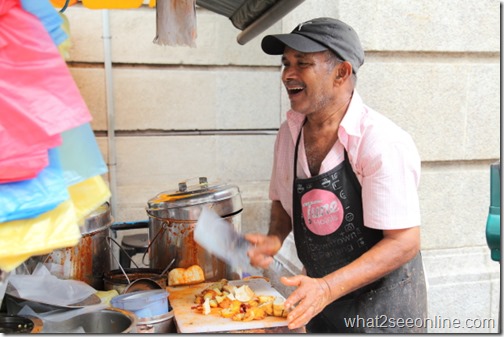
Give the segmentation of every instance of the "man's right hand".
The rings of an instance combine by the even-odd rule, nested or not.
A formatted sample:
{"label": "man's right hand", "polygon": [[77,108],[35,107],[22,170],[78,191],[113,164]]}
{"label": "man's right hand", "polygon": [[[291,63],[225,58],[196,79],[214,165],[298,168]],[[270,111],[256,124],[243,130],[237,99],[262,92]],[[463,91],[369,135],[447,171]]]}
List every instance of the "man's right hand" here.
{"label": "man's right hand", "polygon": [[280,250],[282,243],[278,236],[274,235],[254,234],[245,234],[245,239],[250,242],[251,246],[248,251],[248,255],[250,258],[250,262],[252,266],[259,267],[265,269],[267,269],[272,262],[273,264],[273,256]]}

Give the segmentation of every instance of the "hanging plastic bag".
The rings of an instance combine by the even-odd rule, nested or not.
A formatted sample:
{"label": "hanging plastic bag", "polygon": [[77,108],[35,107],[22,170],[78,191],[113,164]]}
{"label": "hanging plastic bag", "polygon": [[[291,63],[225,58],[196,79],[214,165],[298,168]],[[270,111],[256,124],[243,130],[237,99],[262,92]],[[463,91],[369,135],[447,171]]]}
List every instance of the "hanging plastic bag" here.
{"label": "hanging plastic bag", "polygon": [[66,34],[67,34],[68,38],[63,41],[58,45],[58,49],[60,53],[65,60],[68,60],[70,57],[70,50],[72,46],[70,30],[70,24],[68,19],[66,15],[62,13],[59,13],[60,17],[62,18],[63,22],[61,27]]}
{"label": "hanging plastic bag", "polygon": [[21,4],[23,9],[36,16],[40,20],[51,37],[52,40],[57,47],[60,44],[68,38],[65,31],[60,27],[63,23],[63,19],[60,17],[58,12],[48,0],[21,0]]}
{"label": "hanging plastic bag", "polygon": [[54,209],[35,218],[31,219],[22,220],[0,223],[0,269],[9,272],[17,267],[30,257],[36,255],[42,255],[50,253],[56,249],[68,247],[72,247],[78,244],[81,234],[79,226],[76,220],[75,211],[72,200],[67,200],[59,205]]}
{"label": "hanging plastic bag", "polygon": [[[5,6],[10,9],[2,15],[0,22],[0,95],[0,125],[5,125],[6,120],[15,121],[24,129],[26,135],[30,130],[39,128],[48,136],[53,136],[75,127],[91,121],[91,115],[80,93],[64,60],[42,24],[37,18],[21,8],[19,2],[14,0],[3,0]],[[2,142],[2,148],[11,146]]]}
{"label": "hanging plastic bag", "polygon": [[30,154],[31,155],[15,158],[9,158],[9,159],[0,161],[0,184],[2,184],[24,180],[33,179],[40,173],[40,171],[49,165],[49,160],[47,150],[41,150]]}
{"label": "hanging plastic bag", "polygon": [[83,224],[86,217],[99,207],[110,199],[111,193],[104,179],[100,176],[95,176],[84,181],[68,187],[68,190],[74,205],[77,220],[79,224]]}
{"label": "hanging plastic bag", "polygon": [[92,129],[90,124],[87,123],[67,131],[61,134],[63,141],[59,149],[61,165],[66,183],[70,186],[83,181],[89,178],[106,173],[108,169],[104,161]]}
{"label": "hanging plastic bag", "polygon": [[12,183],[0,184],[0,226],[4,222],[35,217],[54,208],[66,200],[70,199],[63,173],[60,163],[58,149],[52,149],[48,151],[49,157],[49,166],[43,169],[36,178]]}
{"label": "hanging plastic bag", "polygon": [[[61,145],[62,139],[59,132],[51,136],[42,128],[33,123],[28,115],[16,113],[16,109],[18,109],[17,102],[13,99],[12,95],[8,95],[2,91],[0,87],[0,106],[7,110],[1,110],[0,117],[0,144],[2,147],[2,151],[0,151],[0,160],[4,160],[13,158],[28,157],[34,152],[43,150],[45,151],[50,148]],[[2,78],[0,75],[0,86],[2,83]],[[0,74],[1,72],[1,61],[0,63]]]}

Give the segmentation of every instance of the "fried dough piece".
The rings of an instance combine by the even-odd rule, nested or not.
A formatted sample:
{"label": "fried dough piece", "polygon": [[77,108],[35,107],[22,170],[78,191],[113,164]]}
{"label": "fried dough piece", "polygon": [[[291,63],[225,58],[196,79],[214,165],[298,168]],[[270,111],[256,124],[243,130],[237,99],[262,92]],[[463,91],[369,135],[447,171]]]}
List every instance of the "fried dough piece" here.
{"label": "fried dough piece", "polygon": [[201,283],[205,281],[205,277],[202,268],[198,265],[194,265],[187,268],[175,268],[170,271],[168,275],[168,286],[187,285]]}

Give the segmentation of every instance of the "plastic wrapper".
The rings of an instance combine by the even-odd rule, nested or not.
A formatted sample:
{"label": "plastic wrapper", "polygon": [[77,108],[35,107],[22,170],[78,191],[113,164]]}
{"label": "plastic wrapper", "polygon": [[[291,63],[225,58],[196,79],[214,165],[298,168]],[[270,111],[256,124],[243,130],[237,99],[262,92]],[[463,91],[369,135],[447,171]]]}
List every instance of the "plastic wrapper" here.
{"label": "plastic wrapper", "polygon": [[0,227],[4,222],[35,217],[54,208],[66,200],[70,198],[59,159],[59,152],[55,149],[48,150],[49,160],[49,166],[45,168],[33,179],[10,183],[0,184]]}
{"label": "plastic wrapper", "polygon": [[77,245],[81,236],[80,230],[77,220],[73,203],[70,199],[65,201],[52,210],[44,213],[35,218],[31,219],[19,220],[7,222],[0,224],[0,269],[10,271],[16,268],[31,256],[47,254],[58,248],[71,247]]}
{"label": "plastic wrapper", "polygon": [[62,133],[63,143],[58,149],[60,153],[60,160],[65,180],[68,185],[73,185],[92,177],[106,173],[108,170],[96,141],[93,131],[89,123],[87,123]]}

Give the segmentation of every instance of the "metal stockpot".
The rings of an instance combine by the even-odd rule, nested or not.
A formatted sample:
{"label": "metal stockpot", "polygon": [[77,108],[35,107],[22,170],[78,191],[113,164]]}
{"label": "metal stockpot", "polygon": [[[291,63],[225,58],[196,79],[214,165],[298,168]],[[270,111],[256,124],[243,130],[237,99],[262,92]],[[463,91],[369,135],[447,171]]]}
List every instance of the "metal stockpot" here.
{"label": "metal stockpot", "polygon": [[206,177],[200,177],[198,184],[188,186],[187,181],[179,183],[178,191],[164,192],[149,200],[146,210],[149,217],[149,263],[151,268],[162,269],[175,257],[173,268],[178,267],[185,268],[197,264],[203,269],[206,281],[217,281],[223,278],[232,279],[237,279],[241,278],[238,272],[208,252],[194,241],[194,227],[204,205],[211,208],[239,232],[241,231],[241,213],[243,209],[239,188],[234,185],[223,184],[210,186]]}
{"label": "metal stockpot", "polygon": [[110,271],[111,267],[111,258],[110,247],[105,239],[110,235],[110,227],[113,221],[111,216],[109,203],[105,203],[96,209],[88,216],[84,219],[84,223],[80,227],[82,236],[76,246],[58,249],[54,250],[48,255],[44,257],[44,262],[48,262],[62,265],[62,275],[57,275],[62,278],[79,280],[88,284],[98,290],[103,290],[104,286],[103,279],[104,273]]}

